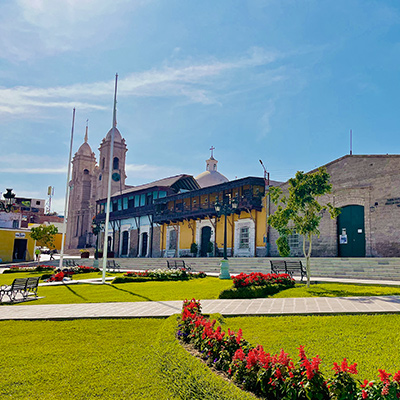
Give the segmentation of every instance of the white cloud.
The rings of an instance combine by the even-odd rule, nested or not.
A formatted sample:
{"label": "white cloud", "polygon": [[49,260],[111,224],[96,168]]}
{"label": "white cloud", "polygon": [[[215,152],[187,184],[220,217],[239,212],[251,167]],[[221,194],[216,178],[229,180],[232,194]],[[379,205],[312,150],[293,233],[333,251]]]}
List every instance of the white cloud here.
{"label": "white cloud", "polygon": [[[15,174],[64,174],[66,177],[67,171],[67,165],[63,166],[59,164],[61,159],[45,155],[38,155],[18,154],[10,153],[12,154],[3,155],[0,159],[0,173]],[[15,165],[17,159],[19,165]],[[42,166],[46,164],[46,168]]]}
{"label": "white cloud", "polygon": [[271,98],[267,103],[266,106],[267,106],[262,116],[260,121],[261,125],[260,135],[259,135],[258,139],[260,139],[266,136],[271,130],[271,118],[274,116],[275,112],[275,106],[274,102]]}
{"label": "white cloud", "polygon": [[86,48],[101,41],[115,30],[121,29],[124,14],[149,2],[149,0],[64,0],[17,0],[11,4],[0,5],[0,58],[5,58],[14,61],[28,60],[39,56],[56,54],[71,50],[75,51]]}
{"label": "white cloud", "polygon": [[128,184],[140,185],[146,183],[150,180],[157,180],[165,178],[165,177],[177,175],[182,173],[181,168],[175,167],[170,167],[145,164],[126,164],[125,168],[128,176],[129,176],[129,180]]}
{"label": "white cloud", "polygon": [[[262,65],[267,65],[282,56],[277,53],[265,51],[259,48],[252,48],[249,53],[235,60],[224,62],[216,60],[196,64],[171,66],[166,65],[162,68],[131,74],[119,80],[118,91],[118,97],[180,97],[192,102],[206,104],[219,104],[215,94],[218,89],[217,80],[223,81],[230,78],[229,73],[241,72]],[[40,110],[48,108],[69,108],[75,107],[82,109],[102,110],[107,109],[109,100],[112,95],[114,86],[113,80],[90,83],[45,88],[20,86],[10,88],[0,87],[0,115],[31,115]],[[278,77],[271,77],[271,81],[281,79],[281,70]],[[100,103],[107,101],[107,107]]]}

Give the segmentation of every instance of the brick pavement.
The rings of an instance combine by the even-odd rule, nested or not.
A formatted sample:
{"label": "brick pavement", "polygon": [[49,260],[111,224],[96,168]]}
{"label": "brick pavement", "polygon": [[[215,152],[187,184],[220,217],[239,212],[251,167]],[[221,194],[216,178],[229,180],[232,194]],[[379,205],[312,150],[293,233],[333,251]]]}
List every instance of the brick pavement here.
{"label": "brick pavement", "polygon": [[[375,297],[345,297],[331,298],[327,297],[309,298],[258,299],[234,300],[201,300],[203,313],[220,313],[225,316],[266,315],[326,314],[345,313],[400,313],[400,296],[377,296]],[[4,305],[0,307],[0,320],[49,320],[72,319],[111,318],[165,317],[181,312],[182,301],[154,301],[152,302],[133,302],[95,303],[48,305],[16,305],[10,306]]]}

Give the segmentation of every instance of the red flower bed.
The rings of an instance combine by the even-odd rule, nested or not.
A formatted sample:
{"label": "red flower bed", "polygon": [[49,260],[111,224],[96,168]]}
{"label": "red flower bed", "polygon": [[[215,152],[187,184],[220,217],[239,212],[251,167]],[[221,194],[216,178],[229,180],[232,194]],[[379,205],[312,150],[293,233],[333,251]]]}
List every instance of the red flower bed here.
{"label": "red flower bed", "polygon": [[274,273],[265,274],[257,272],[248,274],[242,273],[238,275],[232,277],[235,288],[239,288],[253,286],[264,286],[274,284],[280,284],[290,286],[294,286],[294,279],[288,274],[272,274]]}
{"label": "red flower bed", "polygon": [[236,333],[228,329],[228,333],[223,332],[220,326],[216,327],[216,320],[211,321],[202,315],[200,302],[193,299],[189,301],[185,300],[177,333],[178,339],[191,344],[202,354],[202,358],[210,365],[227,373],[231,380],[246,390],[254,392],[258,396],[272,400],[359,400],[363,399],[380,400],[394,400],[400,398],[400,370],[392,376],[384,370],[379,370],[379,381],[370,381],[366,380],[358,386],[354,377],[357,373],[357,363],[349,365],[345,358],[340,364],[334,363],[333,368],[334,374],[333,378],[325,379],[319,369],[321,361],[318,355],[311,359],[307,358],[303,346],[299,346],[299,360],[295,363],[283,350],[275,355],[265,352],[262,346],[253,347],[243,338],[241,329]]}

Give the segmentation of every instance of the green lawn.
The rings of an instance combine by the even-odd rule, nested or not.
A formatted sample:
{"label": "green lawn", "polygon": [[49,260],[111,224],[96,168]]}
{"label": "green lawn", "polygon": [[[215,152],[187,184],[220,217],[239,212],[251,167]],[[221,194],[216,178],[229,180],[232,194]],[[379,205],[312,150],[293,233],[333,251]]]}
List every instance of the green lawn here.
{"label": "green lawn", "polygon": [[[172,335],[177,322],[172,317],[166,320],[160,319],[46,321],[0,321],[0,329],[2,333],[0,367],[2,374],[0,381],[0,398],[25,399],[83,399],[94,398],[115,399],[189,399],[248,400],[252,398],[249,394],[243,393],[212,374],[202,363],[195,359],[179,346]],[[329,374],[332,363],[346,357],[349,362],[358,362],[359,380],[377,378],[378,367],[393,373],[400,369],[399,338],[400,315],[349,316],[243,317],[222,319],[224,329],[243,329],[244,338],[255,344],[262,344],[268,352],[277,352],[282,348],[297,358],[297,346],[304,344],[309,357],[319,354],[323,360],[322,369]]]}
{"label": "green lawn", "polygon": [[392,374],[400,369],[400,334],[400,314],[387,314],[383,315],[346,315],[324,316],[291,316],[269,317],[243,317],[225,318],[223,329],[243,330],[243,336],[253,344],[261,344],[267,352],[276,354],[282,348],[298,361],[298,347],[304,344],[308,357],[314,357],[317,353],[323,360],[321,367],[324,372],[331,374],[333,362],[341,362],[345,356],[351,363],[358,362],[359,379],[378,379],[378,369],[385,369]]}
{"label": "green lawn", "polygon": [[195,279],[187,281],[167,281],[153,282],[129,283],[106,285],[98,285],[86,284],[53,286],[39,287],[38,293],[40,297],[45,296],[37,301],[25,303],[30,305],[37,304],[59,304],[82,303],[111,302],[163,301],[172,300],[180,300],[189,299],[194,297],[198,299],[216,299],[221,291],[231,286],[232,282],[211,277],[200,279]]}
{"label": "green lawn", "polygon": [[0,344],[0,369],[2,373],[0,381],[0,398],[29,399],[74,399],[97,398],[112,399],[116,398],[137,399],[170,399],[168,389],[157,376],[157,360],[151,353],[157,332],[163,324],[163,320],[155,319],[138,319],[133,320],[18,321],[0,322],[1,338]]}
{"label": "green lawn", "polygon": [[0,362],[0,398],[24,400],[83,399],[100,398],[104,399],[167,400],[181,399],[250,400],[254,397],[241,391],[234,386],[213,375],[201,362],[193,358],[179,345],[174,337],[176,319],[172,318],[166,319],[92,320],[58,321],[1,321]]}
{"label": "green lawn", "polygon": [[[208,277],[204,279],[196,279],[185,281],[137,282],[108,285],[97,285],[87,284],[52,286],[39,287],[38,295],[45,298],[24,304],[57,304],[80,303],[107,302],[165,301],[170,300],[183,300],[187,298],[206,299],[217,299],[221,291],[232,287],[232,281],[219,279],[215,277]],[[295,288],[284,290],[272,296],[276,298],[289,297],[336,297],[388,295],[400,295],[400,286],[356,285],[335,283],[313,284],[308,290],[304,284],[296,284]],[[15,273],[11,274],[0,274],[0,285],[9,284],[17,277],[36,276],[41,276],[43,273]],[[73,275],[73,280],[96,278],[101,278],[102,272],[97,273],[79,274]],[[122,274],[107,273],[106,276],[122,276]]]}
{"label": "green lawn", "polygon": [[277,298],[313,297],[341,297],[364,296],[400,295],[400,281],[398,286],[392,286],[366,285],[360,285],[336,283],[330,283],[312,284],[308,290],[305,284],[296,283],[295,287],[280,292],[270,297]]}

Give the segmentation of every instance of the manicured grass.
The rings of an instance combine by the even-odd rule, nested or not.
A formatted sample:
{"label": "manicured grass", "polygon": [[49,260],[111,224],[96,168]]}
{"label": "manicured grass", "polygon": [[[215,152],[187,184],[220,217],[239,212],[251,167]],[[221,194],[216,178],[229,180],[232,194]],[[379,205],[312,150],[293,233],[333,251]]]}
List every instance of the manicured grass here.
{"label": "manicured grass", "polygon": [[175,338],[176,318],[172,316],[168,319],[92,320],[58,321],[0,321],[0,329],[2,337],[0,344],[0,368],[1,372],[0,387],[0,398],[39,400],[56,399],[85,399],[100,398],[104,399],[167,400],[183,399],[206,400],[252,400],[253,396],[243,392],[233,385],[216,376],[198,360],[191,356],[180,346]]}
{"label": "manicured grass", "polygon": [[0,369],[2,373],[0,381],[0,397],[18,399],[80,399],[93,398],[116,399],[175,399],[170,394],[168,388],[159,377],[158,361],[152,353],[157,333],[165,321],[158,319],[137,319],[133,320],[36,321],[20,321],[0,322],[1,339],[0,344]]}
{"label": "manicured grass", "polygon": [[385,315],[346,315],[324,316],[291,316],[269,317],[243,317],[225,318],[223,327],[224,331],[228,328],[238,331],[240,327],[243,331],[243,336],[254,345],[261,344],[267,352],[276,354],[282,348],[298,362],[298,347],[304,344],[308,357],[314,357],[317,353],[322,359],[321,369],[328,374],[332,374],[331,368],[334,362],[341,362],[345,356],[350,363],[358,362],[359,379],[378,379],[378,369],[385,369],[392,374],[400,370],[400,334],[400,314],[387,314]]}
{"label": "manicured grass", "polygon": [[[18,278],[35,277],[40,277],[43,275],[51,273],[46,271],[44,272],[30,272],[6,273],[0,274],[0,285],[11,285],[14,279]],[[91,279],[102,278],[102,272],[92,272],[88,273],[84,273],[76,274],[72,276],[72,280]],[[124,273],[114,273],[106,272],[106,277],[122,276]],[[44,283],[41,280],[40,283]]]}
{"label": "manicured grass", "polygon": [[400,286],[359,285],[336,283],[332,283],[312,284],[308,290],[305,284],[296,283],[295,287],[281,291],[270,297],[277,298],[313,297],[341,297],[364,296],[375,296],[396,295],[400,295]]}
{"label": "manicured grass", "polygon": [[198,299],[217,299],[220,292],[230,287],[232,282],[212,277],[190,280],[188,281],[169,281],[115,284],[109,285],[96,285],[86,284],[39,287],[38,293],[40,297],[44,296],[44,298],[34,301],[20,304],[59,304],[82,303],[113,302],[161,301],[190,299],[194,297]]}

